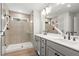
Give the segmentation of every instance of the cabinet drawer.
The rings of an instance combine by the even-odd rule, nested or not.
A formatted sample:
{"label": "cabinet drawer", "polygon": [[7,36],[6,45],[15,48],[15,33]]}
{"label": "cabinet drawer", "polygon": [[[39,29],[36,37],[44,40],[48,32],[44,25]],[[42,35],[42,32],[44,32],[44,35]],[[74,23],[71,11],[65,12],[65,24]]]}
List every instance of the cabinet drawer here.
{"label": "cabinet drawer", "polygon": [[69,56],[79,56],[79,52],[76,51],[71,49],[71,48],[66,47],[64,46],[51,41],[47,41],[47,45],[56,50],[60,52],[64,55]]}
{"label": "cabinet drawer", "polygon": [[46,49],[46,53],[47,51],[46,55],[49,56],[61,56],[63,55],[53,49],[47,46]]}

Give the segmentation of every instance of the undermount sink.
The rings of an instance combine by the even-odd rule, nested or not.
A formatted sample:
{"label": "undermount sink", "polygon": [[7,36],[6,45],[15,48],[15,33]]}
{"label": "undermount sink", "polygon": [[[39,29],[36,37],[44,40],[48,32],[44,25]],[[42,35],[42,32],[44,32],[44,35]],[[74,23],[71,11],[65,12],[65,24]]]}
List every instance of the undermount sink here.
{"label": "undermount sink", "polygon": [[67,43],[72,45],[73,43],[73,45],[78,44],[79,46],[79,39],[77,37],[74,42],[73,38],[70,39],[70,40],[66,38],[65,40],[64,37],[64,36],[59,34],[47,33],[47,35],[43,35],[49,38],[54,39],[58,41],[60,41],[64,43]]}
{"label": "undermount sink", "polygon": [[55,41],[56,39],[65,43],[74,44],[78,44],[79,46],[79,39],[77,37],[74,42],[73,38],[69,39],[71,40],[65,39],[64,38],[62,35],[58,34],[49,34],[51,33],[48,34],[46,35],[52,38],[56,38]]}

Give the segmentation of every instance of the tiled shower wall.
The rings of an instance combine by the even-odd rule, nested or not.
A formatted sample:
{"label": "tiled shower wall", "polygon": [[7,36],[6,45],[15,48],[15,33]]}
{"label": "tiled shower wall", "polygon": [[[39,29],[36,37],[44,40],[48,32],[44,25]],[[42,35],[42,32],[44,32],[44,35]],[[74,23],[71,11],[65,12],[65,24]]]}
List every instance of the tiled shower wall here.
{"label": "tiled shower wall", "polygon": [[[18,44],[18,43],[28,42],[31,41],[32,38],[32,23],[30,22],[30,15],[25,15],[25,14],[17,13],[17,12],[10,11],[11,18],[12,17],[9,23],[8,28],[10,29],[6,30],[6,36],[5,39],[6,39],[6,45],[10,45],[10,44]],[[19,17],[24,19],[27,19],[27,21],[17,21],[17,20],[14,20],[14,19],[12,20],[12,18],[19,18]],[[19,16],[19,15],[21,15]],[[21,17],[20,16],[21,16]]]}

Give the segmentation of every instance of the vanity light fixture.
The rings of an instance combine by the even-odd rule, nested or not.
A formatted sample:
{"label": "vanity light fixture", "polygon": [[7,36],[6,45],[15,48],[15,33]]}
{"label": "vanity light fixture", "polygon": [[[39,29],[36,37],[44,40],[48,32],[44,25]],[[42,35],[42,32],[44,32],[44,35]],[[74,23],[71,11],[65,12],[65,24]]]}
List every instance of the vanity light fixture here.
{"label": "vanity light fixture", "polygon": [[42,14],[42,15],[46,15],[46,13],[45,9],[43,9]]}
{"label": "vanity light fixture", "polygon": [[49,14],[51,11],[52,7],[51,6],[47,6],[49,7],[46,7],[46,14]]}

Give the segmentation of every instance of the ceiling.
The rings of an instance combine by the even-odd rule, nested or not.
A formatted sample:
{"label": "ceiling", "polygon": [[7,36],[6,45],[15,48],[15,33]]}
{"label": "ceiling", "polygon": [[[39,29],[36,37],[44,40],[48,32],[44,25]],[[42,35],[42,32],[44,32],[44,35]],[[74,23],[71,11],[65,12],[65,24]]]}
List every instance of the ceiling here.
{"label": "ceiling", "polygon": [[33,11],[31,10],[36,10],[40,11],[41,10],[46,6],[48,5],[45,3],[8,3],[6,4],[10,10],[23,13],[29,14]]}
{"label": "ceiling", "polygon": [[[33,11],[31,10],[36,10],[40,11],[47,6],[51,6],[52,8],[49,14],[47,15],[50,17],[54,17],[61,14],[62,13],[67,12],[71,12],[76,13],[74,12],[79,12],[79,3],[66,3],[62,4],[52,3],[7,3],[7,7],[8,6],[10,10],[23,13],[29,14]],[[68,4],[72,5],[70,6],[72,7],[67,7]]]}
{"label": "ceiling", "polygon": [[[49,14],[47,15],[50,17],[55,17],[61,14],[61,13],[68,12],[76,13],[79,12],[79,3],[66,3],[64,4],[55,4],[51,5],[53,4],[48,5],[52,7],[52,8]],[[71,5],[71,7],[67,7],[67,5]]]}

